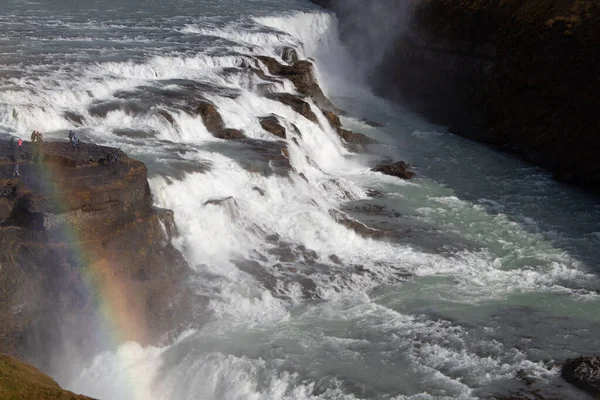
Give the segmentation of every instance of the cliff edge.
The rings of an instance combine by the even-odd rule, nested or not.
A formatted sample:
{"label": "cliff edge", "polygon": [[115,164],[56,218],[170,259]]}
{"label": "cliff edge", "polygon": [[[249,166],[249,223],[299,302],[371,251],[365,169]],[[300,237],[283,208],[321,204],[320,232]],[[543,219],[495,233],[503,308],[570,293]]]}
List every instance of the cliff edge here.
{"label": "cliff edge", "polygon": [[170,240],[175,231],[172,211],[153,207],[145,165],[117,149],[83,143],[74,152],[69,142],[26,143],[20,148],[6,140],[0,140],[0,322],[0,352],[16,356],[44,370],[52,370],[51,360],[57,356],[73,351],[99,351],[115,342],[133,340],[143,344],[157,343],[184,322],[191,320],[190,294],[185,287],[185,281],[191,271],[183,257],[171,244]]}
{"label": "cliff edge", "polygon": [[[397,10],[400,3],[407,13],[398,16],[397,32],[381,61],[373,70],[370,81],[380,94],[404,102],[433,121],[449,126],[451,132],[513,152],[553,173],[556,178],[596,192],[600,191],[600,163],[596,160],[600,147],[600,119],[596,114],[600,107],[600,3],[593,0],[382,0],[377,2],[382,9]],[[337,12],[342,38],[351,50],[353,37],[367,37],[370,21],[362,18],[357,10],[370,4],[357,2],[344,3],[338,0],[312,0]]]}

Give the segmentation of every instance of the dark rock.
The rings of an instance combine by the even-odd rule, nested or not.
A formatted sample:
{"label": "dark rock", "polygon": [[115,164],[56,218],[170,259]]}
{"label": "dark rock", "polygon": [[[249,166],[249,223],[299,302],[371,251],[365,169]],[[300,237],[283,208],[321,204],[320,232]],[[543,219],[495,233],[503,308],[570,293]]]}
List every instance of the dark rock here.
{"label": "dark rock", "polygon": [[371,127],[383,127],[384,125],[376,121],[375,121],[368,119],[362,118],[360,121]]}
{"label": "dark rock", "polygon": [[303,116],[309,120],[313,122],[318,123],[317,117],[313,112],[310,106],[306,101],[299,97],[295,95],[287,93],[270,93],[265,96],[272,100],[278,101],[290,107],[297,113]]}
{"label": "dark rock", "polygon": [[201,117],[205,126],[208,131],[214,135],[225,129],[225,126],[221,116],[214,105],[207,102],[201,102],[196,105],[195,110]]}
{"label": "dark rock", "polygon": [[[600,163],[596,162],[600,149],[600,120],[596,115],[600,105],[600,80],[597,75],[600,56],[600,4],[597,0],[567,0],[563,1],[519,0],[502,1],[432,0],[408,2],[394,1],[380,2],[379,12],[397,28],[382,59],[370,74],[371,84],[379,94],[406,104],[436,123],[450,127],[451,132],[520,155],[525,159],[552,172],[556,178],[600,193]],[[379,24],[382,19],[365,17],[366,10],[357,1],[353,7],[340,0],[314,0],[337,11],[342,39],[355,57],[365,59],[364,48],[369,45],[369,37],[381,42]]]}
{"label": "dark rock", "polygon": [[216,108],[213,104],[206,102],[198,102],[194,110],[200,115],[207,130],[217,138],[230,140],[241,139],[246,137],[242,131],[237,129],[225,128],[225,126],[221,116]]}
{"label": "dark rock", "polygon": [[175,121],[173,117],[168,111],[161,109],[160,109],[156,111],[156,113],[163,117],[166,120],[172,125],[176,124],[175,123]]}
{"label": "dark rock", "polygon": [[243,139],[247,137],[244,134],[241,130],[228,128],[229,129],[223,129],[213,133],[214,136],[221,139],[234,140]]}
{"label": "dark rock", "polygon": [[232,196],[228,196],[226,197],[218,198],[206,200],[204,203],[205,207],[207,205],[220,205],[220,204],[233,198]]}
{"label": "dark rock", "polygon": [[270,74],[283,77],[289,79],[295,86],[298,92],[306,96],[311,97],[320,108],[331,110],[336,110],[330,100],[325,96],[317,82],[314,75],[312,62],[305,60],[297,61],[290,65],[285,65],[281,64],[274,58],[263,56],[259,56],[256,58],[266,66]]}
{"label": "dark rock", "polygon": [[255,186],[251,189],[257,192],[262,196],[265,196],[265,191],[262,189],[256,186]]}
{"label": "dark rock", "polygon": [[530,386],[536,382],[536,379],[526,373],[526,371],[522,369],[520,369],[516,374],[516,378],[522,381],[528,386]]}
{"label": "dark rock", "polygon": [[395,176],[404,179],[411,179],[416,174],[408,169],[409,165],[402,161],[391,164],[383,165],[372,169],[373,171],[382,173],[388,175]]}
{"label": "dark rock", "polygon": [[380,191],[372,189],[367,189],[366,194],[370,197],[382,197],[385,195]]}
{"label": "dark rock", "polygon": [[339,129],[338,134],[344,141],[350,144],[356,145],[360,145],[364,146],[373,143],[374,141],[365,135],[363,134],[350,131],[343,129]]}
{"label": "dark rock", "polygon": [[64,111],[63,116],[64,118],[72,123],[77,126],[83,126],[84,124],[84,117],[77,113],[69,111]]}
{"label": "dark rock", "polygon": [[148,107],[139,100],[123,99],[111,100],[97,103],[88,108],[88,112],[93,116],[105,118],[109,112],[118,111],[122,111],[129,115],[133,116],[142,114],[149,111]]}
{"label": "dark rock", "polygon": [[595,394],[600,394],[600,357],[596,356],[589,356],[585,357],[580,357],[576,359],[567,360],[562,368],[561,375],[566,381],[582,389]]}
{"label": "dark rock", "polygon": [[276,116],[272,115],[267,117],[263,117],[259,119],[261,125],[263,129],[269,132],[278,137],[285,139],[286,137],[286,130],[279,122]]}
{"label": "dark rock", "polygon": [[382,238],[386,233],[380,230],[371,228],[361,222],[351,218],[347,215],[337,210],[332,209],[329,213],[335,221],[349,229],[354,231],[361,236],[371,238]]}
{"label": "dark rock", "polygon": [[[0,226],[0,321],[0,351],[19,356],[46,370],[52,354],[67,352],[61,347],[67,343],[84,353],[104,349],[96,347],[104,341],[99,336],[101,290],[109,290],[113,299],[118,299],[124,317],[133,329],[123,330],[123,340],[132,340],[144,344],[156,344],[176,327],[184,329],[183,322],[192,320],[191,298],[195,297],[183,283],[192,272],[182,256],[170,243],[171,236],[176,234],[172,211],[154,208],[144,164],[128,157],[118,149],[82,143],[76,151],[66,142],[44,142],[43,147],[43,165],[53,170],[54,174],[40,174],[39,167],[32,164],[21,164],[21,176],[16,180],[0,181],[3,222]],[[13,163],[8,156],[7,141],[0,141],[0,177],[12,171]],[[102,165],[94,161],[109,154],[117,157],[113,162]],[[25,142],[22,152],[26,154],[34,150],[32,143]],[[88,280],[91,276],[95,283],[90,287]],[[10,310],[20,309],[18,315]]]}
{"label": "dark rock", "polygon": [[352,145],[350,150],[355,150],[359,151],[362,149],[356,146],[365,146],[370,144],[375,142],[364,134],[352,132],[344,129],[342,127],[341,121],[338,115],[331,111],[322,110],[324,115],[339,136],[348,144]]}
{"label": "dark rock", "polygon": [[111,132],[118,136],[127,137],[137,139],[144,139],[154,137],[156,136],[156,133],[137,129],[119,128],[120,129],[115,129]]}
{"label": "dark rock", "polygon": [[340,129],[342,126],[341,121],[338,115],[331,111],[326,110],[322,110],[324,115],[329,122],[332,127],[336,130]]}
{"label": "dark rock", "polygon": [[329,258],[332,262],[336,264],[341,265],[341,260],[337,255],[333,254],[332,253],[329,257]]}
{"label": "dark rock", "polygon": [[298,55],[296,50],[290,47],[284,47],[282,50],[282,58],[286,63],[291,64],[295,63],[299,60]]}
{"label": "dark rock", "polygon": [[315,298],[319,297],[317,294],[317,285],[312,279],[308,278],[305,278],[301,280],[300,279],[299,284],[300,284],[302,293],[305,298]]}

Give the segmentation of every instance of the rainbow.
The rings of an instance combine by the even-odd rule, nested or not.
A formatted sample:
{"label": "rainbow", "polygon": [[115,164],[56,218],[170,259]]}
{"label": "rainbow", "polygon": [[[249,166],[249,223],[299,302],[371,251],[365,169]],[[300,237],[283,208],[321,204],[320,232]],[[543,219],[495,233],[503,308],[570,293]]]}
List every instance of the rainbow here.
{"label": "rainbow", "polygon": [[[52,232],[51,241],[65,248],[72,263],[72,269],[78,271],[85,290],[94,306],[95,326],[101,328],[100,336],[111,349],[116,349],[125,342],[147,343],[148,339],[146,324],[143,318],[144,311],[138,303],[130,285],[115,272],[124,269],[116,262],[107,260],[106,255],[101,254],[99,242],[102,238],[94,237],[94,233],[82,231],[73,221],[67,221]],[[36,164],[27,164],[27,168],[21,168],[21,180],[34,191],[39,190],[43,195],[51,200],[51,206],[56,210],[56,214],[64,214],[73,209],[73,198],[80,198],[85,195],[72,187],[72,179],[65,173],[66,169],[49,162],[42,161]],[[128,399],[147,399],[143,389],[135,384],[127,385],[129,393],[123,393],[122,397]],[[123,359],[121,372],[127,374],[127,363]],[[135,383],[134,375],[122,378]],[[36,145],[27,143],[27,147]]]}

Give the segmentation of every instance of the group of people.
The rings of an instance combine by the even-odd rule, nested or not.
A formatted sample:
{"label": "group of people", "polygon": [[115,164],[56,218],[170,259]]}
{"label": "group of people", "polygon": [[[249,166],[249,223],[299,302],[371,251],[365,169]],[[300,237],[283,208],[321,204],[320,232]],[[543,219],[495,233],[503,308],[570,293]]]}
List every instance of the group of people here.
{"label": "group of people", "polygon": [[39,143],[39,144],[43,143],[43,137],[42,133],[36,130],[34,130],[31,135],[31,142],[34,143]]}
{"label": "group of people", "polygon": [[[9,150],[12,150],[11,158],[15,164],[13,171],[13,177],[20,177],[19,164],[17,160],[23,147],[23,139],[19,137],[11,137],[9,144]],[[34,144],[30,159],[35,162],[39,161],[41,156],[43,140],[43,135],[39,130],[34,130],[31,134],[31,143]],[[70,129],[68,137],[74,152],[79,148],[79,138],[77,133],[71,130]]]}

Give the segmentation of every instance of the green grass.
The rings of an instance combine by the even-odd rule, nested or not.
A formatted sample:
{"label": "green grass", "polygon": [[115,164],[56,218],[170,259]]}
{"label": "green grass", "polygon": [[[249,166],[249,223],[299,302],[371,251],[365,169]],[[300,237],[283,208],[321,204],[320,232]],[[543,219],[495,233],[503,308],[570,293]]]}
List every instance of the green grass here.
{"label": "green grass", "polygon": [[52,379],[37,369],[12,357],[4,355],[0,355],[0,399],[9,400],[90,400],[90,398],[72,393],[63,389]]}

